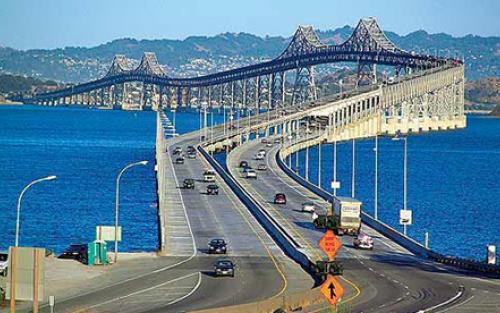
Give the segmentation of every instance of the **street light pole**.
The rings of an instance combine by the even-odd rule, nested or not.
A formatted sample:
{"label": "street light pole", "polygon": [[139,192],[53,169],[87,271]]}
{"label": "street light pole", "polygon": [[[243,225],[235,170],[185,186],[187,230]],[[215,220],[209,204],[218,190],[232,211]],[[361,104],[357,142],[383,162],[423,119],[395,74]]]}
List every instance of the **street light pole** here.
{"label": "street light pole", "polygon": [[376,133],[375,136],[375,146],[374,150],[375,154],[375,166],[374,181],[375,179],[374,186],[374,219],[378,221],[378,133]]}
{"label": "street light pole", "polygon": [[356,161],[355,154],[355,150],[356,146],[355,144],[355,140],[353,137],[352,142],[352,182],[351,193],[352,198],[356,197],[355,196],[355,159]]}
{"label": "street light pole", "polygon": [[[321,141],[321,137],[318,143],[318,187],[321,188],[321,152],[322,148]],[[319,123],[318,124],[318,135],[321,136],[321,129]]]}
{"label": "street light pole", "polygon": [[115,231],[114,238],[114,263],[117,263],[118,255],[118,230],[119,208],[119,200],[120,184],[120,180],[123,173],[128,169],[135,166],[142,165],[147,165],[148,161],[140,161],[138,162],[132,163],[126,166],[122,169],[117,177],[116,182],[115,208],[115,226],[114,233]]}
{"label": "street light pole", "polygon": [[22,197],[30,187],[34,185],[43,181],[48,181],[56,179],[56,176],[51,175],[53,176],[49,176],[35,180],[30,183],[25,187],[24,188],[20,194],[17,204],[16,221],[15,245],[17,248],[19,244],[20,223],[20,213]]}
{"label": "street light pole", "polygon": [[[403,202],[403,208],[406,212],[407,208],[407,136],[405,136],[404,139],[404,181]],[[404,226],[404,234],[406,237],[407,233],[407,227],[406,223],[402,226]]]}

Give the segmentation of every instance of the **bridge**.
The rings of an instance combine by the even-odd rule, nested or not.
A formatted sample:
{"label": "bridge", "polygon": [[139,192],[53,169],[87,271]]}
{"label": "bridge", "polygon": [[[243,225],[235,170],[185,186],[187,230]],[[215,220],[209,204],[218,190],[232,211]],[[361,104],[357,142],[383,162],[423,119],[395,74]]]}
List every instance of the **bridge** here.
{"label": "bridge", "polygon": [[[156,151],[160,231],[159,253],[167,259],[176,261],[162,269],[117,283],[111,291],[107,289],[61,301],[58,308],[64,311],[91,308],[112,312],[118,308],[122,311],[174,312],[198,310],[205,312],[273,312],[279,308],[307,312],[316,312],[325,306],[317,287],[322,280],[321,267],[327,259],[316,245],[323,232],[312,228],[311,217],[295,209],[305,202],[314,202],[321,212],[327,211],[336,195],[329,194],[321,185],[310,182],[307,166],[304,178],[298,174],[299,151],[305,152],[306,159],[310,159],[309,150],[314,146],[320,151],[339,142],[376,139],[380,136],[402,136],[462,128],[466,126],[464,111],[464,66],[461,61],[417,54],[400,49],[387,39],[374,18],[361,19],[348,41],[338,45],[327,45],[321,42],[311,27],[299,27],[285,51],[274,60],[241,68],[194,78],[170,78],[152,54],[146,52],[138,68],[132,69],[124,56],[116,56],[106,76],[91,82],[36,96],[26,101],[50,105],[72,103],[115,105],[122,103],[127,85],[133,82],[143,84],[143,105],[152,106],[151,99],[145,100],[151,90],[157,91],[158,110]],[[441,255],[363,211],[363,231],[375,238],[377,247],[373,252],[353,249],[349,236],[342,237],[343,245],[339,257],[345,269],[340,282],[347,289],[339,308],[354,312],[492,312],[499,309],[499,267]],[[356,89],[321,95],[316,87],[314,66],[335,62],[355,62],[357,66]],[[213,237],[223,237],[231,244],[228,256],[237,262],[237,279],[218,280],[210,276],[213,258],[207,254],[206,243]],[[171,136],[172,126],[162,109],[194,106],[205,113],[204,129],[179,136]],[[243,110],[246,114],[221,125],[207,127],[207,110],[211,108],[229,108],[231,112]],[[246,179],[238,167],[243,159],[256,168],[255,152],[260,149],[266,149],[266,171],[259,171],[257,180]],[[205,169],[214,169],[220,192],[218,196],[207,196],[202,174]],[[173,153],[175,147],[196,146],[197,156],[177,165]],[[376,65],[393,67],[396,78],[390,81],[378,80]],[[272,197],[279,192],[287,194],[288,204],[284,210],[272,204]],[[182,181],[187,178],[195,179],[195,189],[182,189]],[[273,143],[270,148],[262,139]]]}
{"label": "bridge", "polygon": [[28,103],[35,103],[48,105],[69,104],[78,104],[102,106],[126,106],[130,99],[129,89],[135,84],[139,84],[137,91],[140,108],[155,108],[197,106],[229,106],[236,108],[268,109],[285,106],[316,99],[319,95],[315,84],[315,66],[341,62],[354,62],[357,66],[357,84],[377,83],[376,64],[393,67],[395,76],[441,67],[447,65],[462,65],[461,60],[439,58],[428,55],[421,55],[400,49],[387,39],[373,17],[360,20],[352,35],[343,43],[338,45],[329,45],[321,43],[311,26],[302,26],[297,29],[289,45],[281,55],[270,61],[199,77],[187,78],[171,78],[159,63],[154,53],[146,52],[137,68],[131,68],[131,62],[123,55],[116,55],[105,77],[90,82],[47,93],[38,94],[31,98],[22,100]]}

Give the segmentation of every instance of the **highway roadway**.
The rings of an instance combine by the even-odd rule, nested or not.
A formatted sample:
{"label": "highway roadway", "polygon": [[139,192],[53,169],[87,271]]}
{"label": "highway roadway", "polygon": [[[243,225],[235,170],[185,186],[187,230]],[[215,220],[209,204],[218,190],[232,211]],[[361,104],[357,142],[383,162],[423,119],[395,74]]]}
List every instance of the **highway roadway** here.
{"label": "highway roadway", "polygon": [[[427,312],[477,312],[500,312],[500,281],[478,276],[434,263],[416,256],[376,231],[363,224],[363,231],[375,238],[375,251],[355,250],[352,245],[352,237],[346,236],[340,237],[344,245],[337,257],[344,262],[345,270],[343,285],[353,282],[361,292],[353,297],[344,298],[344,303],[353,307],[355,312],[416,312],[420,310]],[[280,222],[293,236],[306,245],[306,249],[311,257],[320,253],[317,249],[317,242],[322,235],[322,231],[313,228],[310,214],[300,212],[301,204],[311,200],[323,211],[328,204],[323,200],[285,174],[277,165],[276,158],[280,145],[276,144],[269,148],[255,139],[235,149],[229,154],[228,161],[229,172],[236,178],[238,182],[252,194],[268,212],[277,217]],[[266,164],[268,170],[259,172],[256,180],[244,178],[238,168],[240,160],[247,160],[254,169],[259,164]],[[274,195],[281,192],[287,195],[287,205],[281,206],[272,204]],[[261,149],[268,150],[266,159],[262,161],[255,160],[255,152]]]}
{"label": "highway roadway", "polygon": [[[314,280],[297,264],[287,257],[224,182],[217,176],[216,181],[220,188],[218,195],[206,195],[206,183],[202,181],[202,172],[211,166],[199,155],[194,159],[185,158],[185,164],[175,164],[172,159],[172,150],[179,145],[185,151],[188,145],[197,145],[199,136],[198,131],[169,140],[167,150],[164,155],[167,159],[167,172],[170,178],[167,206],[163,213],[166,220],[166,256],[159,256],[151,263],[144,263],[144,267],[134,272],[127,272],[125,267],[121,274],[111,274],[96,278],[94,288],[87,289],[63,295],[57,295],[57,312],[180,312],[247,303],[309,289],[314,286]],[[224,238],[228,243],[228,254],[222,257],[231,259],[236,265],[235,278],[217,278],[213,276],[213,264],[220,256],[207,254],[208,243],[211,238]],[[185,178],[195,178],[195,189],[182,189],[182,183]],[[44,306],[40,312],[48,312],[48,307]]]}

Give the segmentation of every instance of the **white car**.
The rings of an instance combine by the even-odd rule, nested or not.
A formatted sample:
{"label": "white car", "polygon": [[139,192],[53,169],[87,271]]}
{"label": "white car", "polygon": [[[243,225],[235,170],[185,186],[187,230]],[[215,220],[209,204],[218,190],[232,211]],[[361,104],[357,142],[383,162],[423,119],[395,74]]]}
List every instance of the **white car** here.
{"label": "white car", "polygon": [[373,239],[369,235],[362,233],[361,233],[354,239],[353,244],[353,246],[358,249],[373,250],[374,242],[373,244]]}
{"label": "white car", "polygon": [[255,157],[256,160],[264,160],[265,156],[264,154],[258,153],[257,154]]}
{"label": "white car", "polygon": [[306,202],[302,204],[302,212],[306,212],[311,213],[315,212],[315,208],[314,203],[310,202]]}
{"label": "white car", "polygon": [[203,175],[205,183],[206,182],[215,182],[216,178],[215,172],[210,170],[206,170]]}
{"label": "white car", "polygon": [[272,147],[273,145],[271,141],[268,141],[266,144],[267,147]]}
{"label": "white car", "polygon": [[248,179],[252,178],[253,179],[257,179],[257,175],[256,171],[252,169],[248,169],[246,172],[246,178]]}
{"label": "white car", "polygon": [[8,263],[9,265],[8,257],[8,253],[6,252],[0,252],[0,275],[5,276],[7,275]]}

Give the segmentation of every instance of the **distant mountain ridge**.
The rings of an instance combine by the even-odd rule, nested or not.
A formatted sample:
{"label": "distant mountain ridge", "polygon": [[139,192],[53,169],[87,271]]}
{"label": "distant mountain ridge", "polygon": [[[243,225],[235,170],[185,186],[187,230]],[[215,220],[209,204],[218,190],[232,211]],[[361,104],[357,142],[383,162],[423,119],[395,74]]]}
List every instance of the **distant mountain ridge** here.
{"label": "distant mountain ridge", "polygon": [[[132,59],[137,64],[144,51],[155,52],[160,63],[165,66],[169,76],[195,76],[256,63],[276,57],[285,49],[291,37],[261,37],[246,33],[224,33],[214,36],[191,36],[183,40],[160,39],[156,40],[139,40],[128,38],[119,39],[90,48],[74,47],[46,50],[41,49],[27,50],[18,50],[0,46],[0,73],[24,75],[64,82],[82,82],[101,77],[105,74],[115,54],[123,54]],[[458,50],[460,56],[464,55],[466,62],[466,75],[468,79],[474,79],[493,76],[500,76],[500,37],[484,37],[469,35],[462,37],[453,37],[445,33],[431,34],[421,30],[402,36],[390,31],[386,33],[387,37],[404,50],[435,54],[437,50],[442,55],[453,55]],[[351,35],[353,28],[348,25],[334,30],[318,31],[320,39],[327,43],[341,43]]]}

